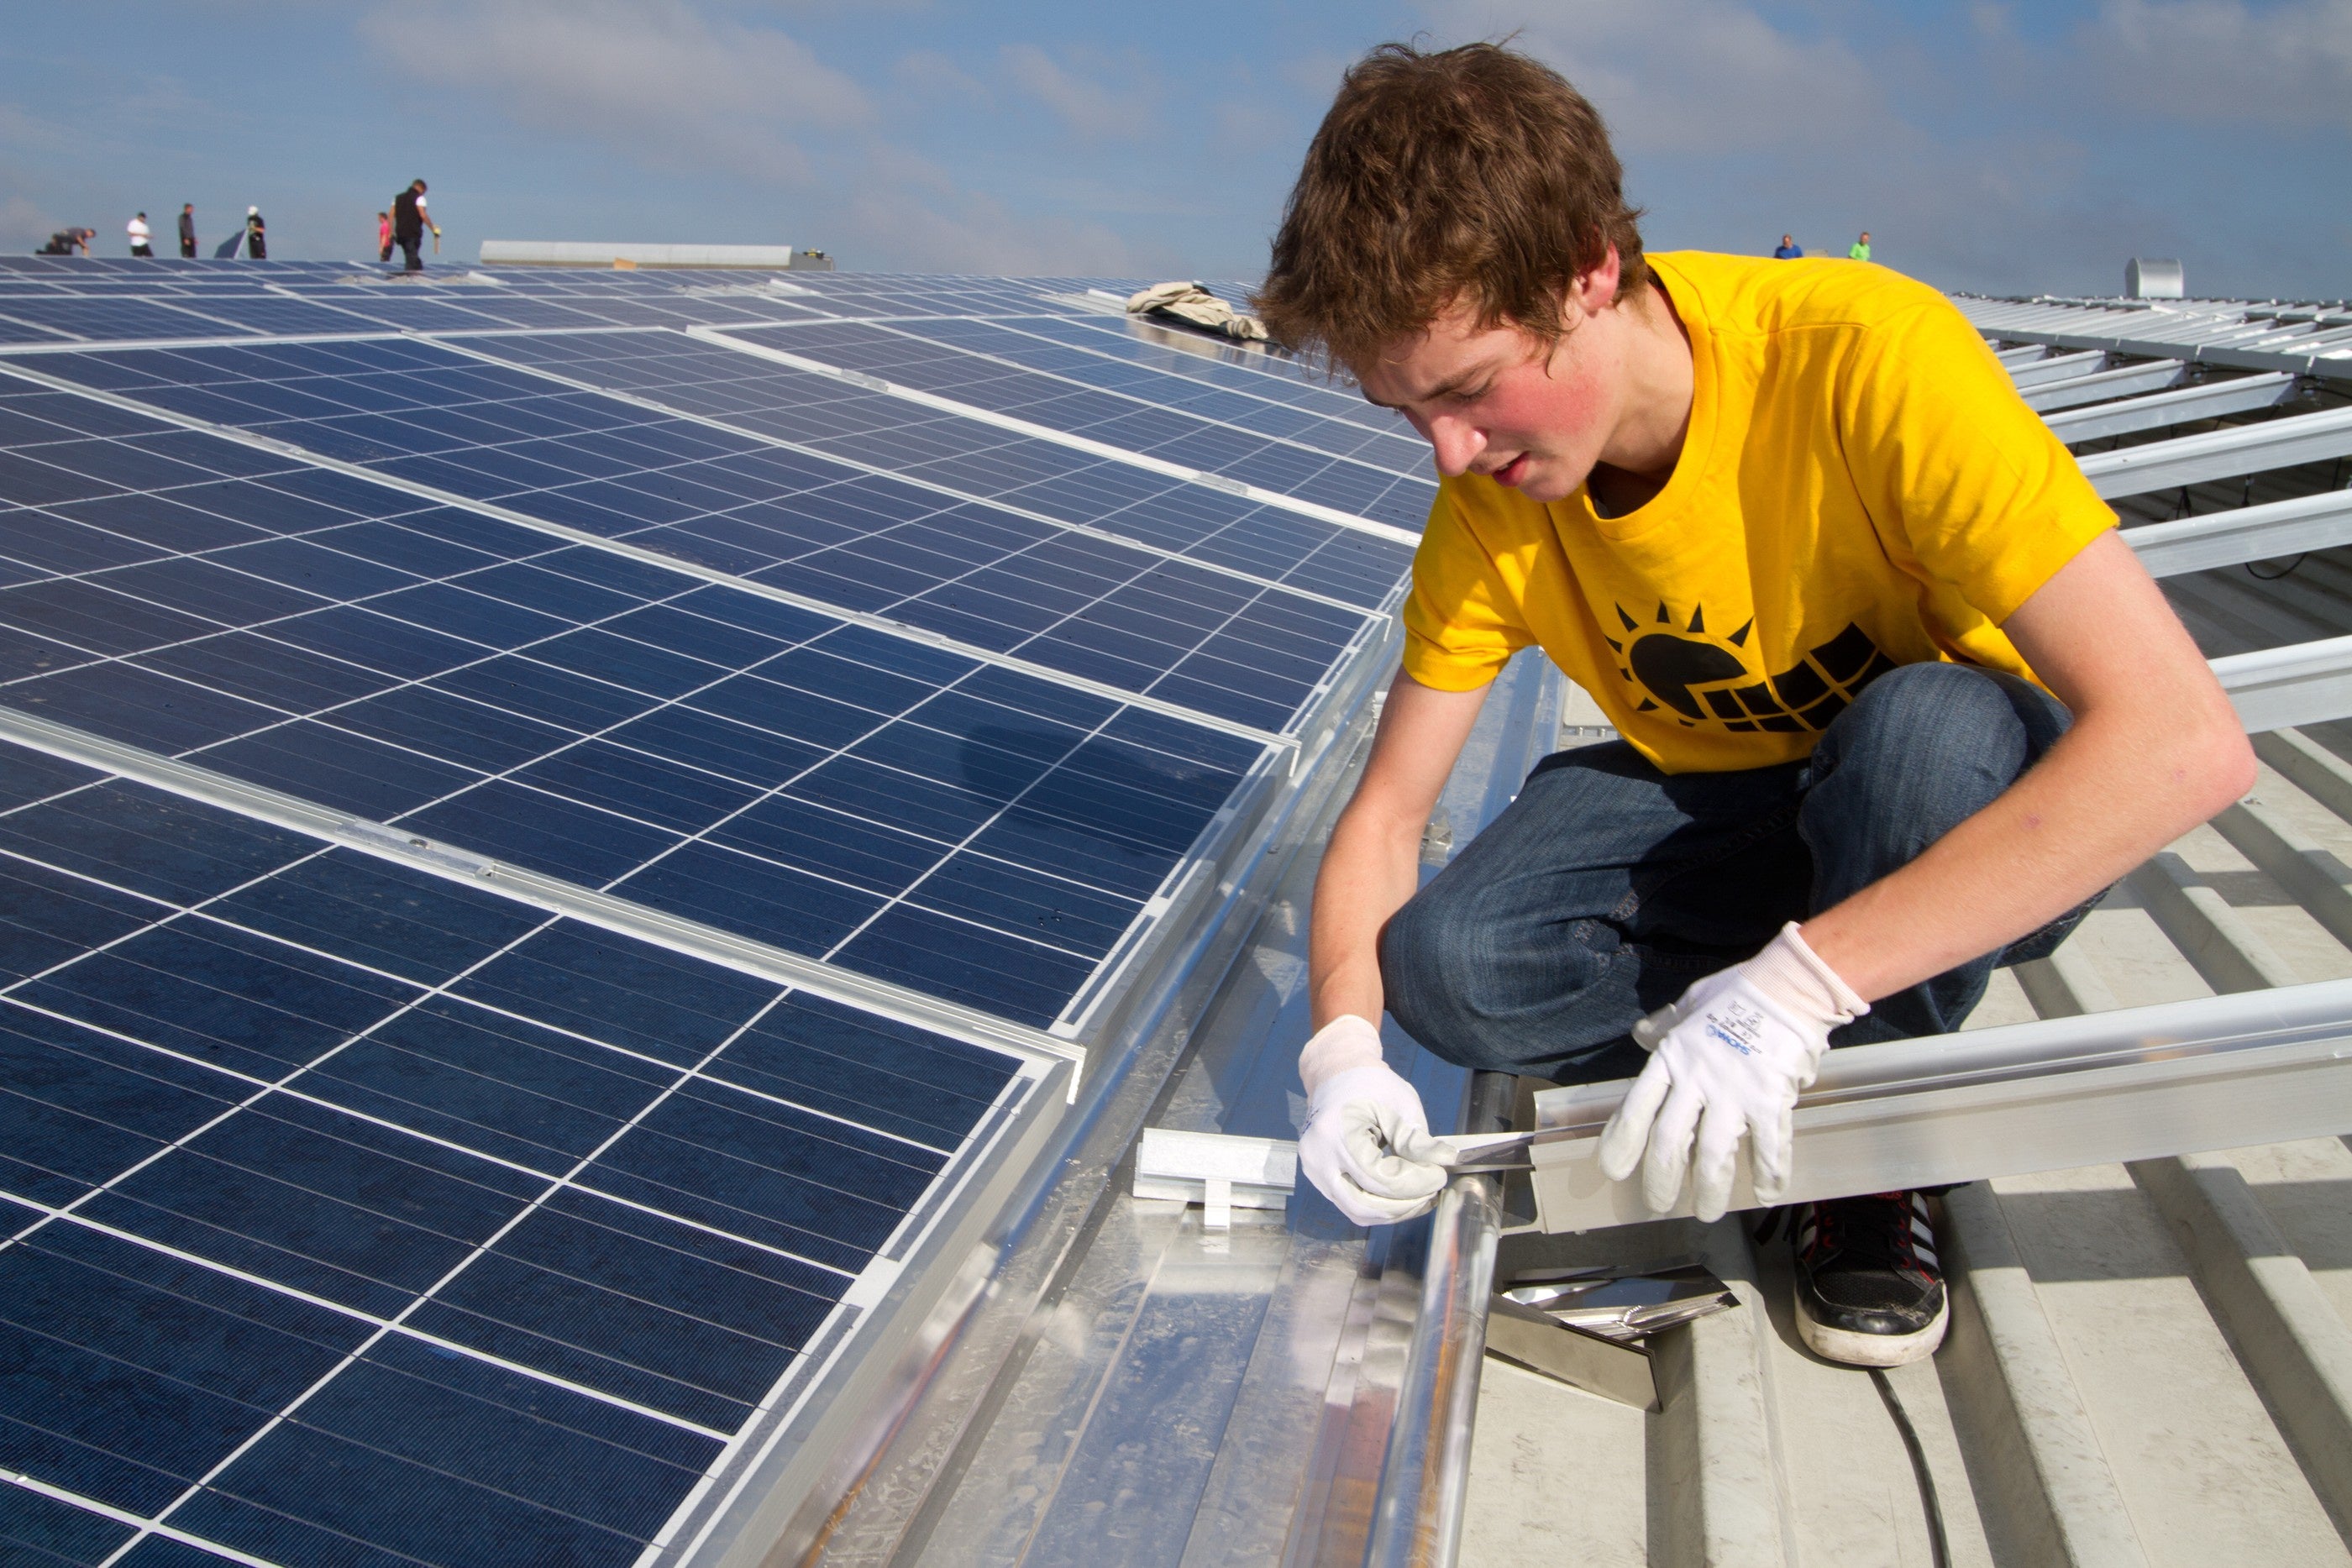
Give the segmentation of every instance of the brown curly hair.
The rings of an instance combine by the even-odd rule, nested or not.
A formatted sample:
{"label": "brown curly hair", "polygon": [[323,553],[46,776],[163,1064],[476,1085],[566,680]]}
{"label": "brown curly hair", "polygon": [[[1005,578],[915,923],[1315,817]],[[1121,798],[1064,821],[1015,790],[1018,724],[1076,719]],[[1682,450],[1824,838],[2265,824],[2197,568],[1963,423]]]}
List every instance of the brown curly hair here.
{"label": "brown curly hair", "polygon": [[1572,282],[1618,251],[1622,298],[1648,283],[1635,210],[1623,200],[1622,169],[1599,111],[1559,74],[1505,44],[1481,43],[1434,52],[1390,42],[1352,66],[1312,142],[1273,245],[1269,273],[1253,303],[1276,340],[1304,351],[1319,348],[1351,365],[1423,329],[1457,300],[1474,306],[1481,328],[1507,322],[1549,341],[1562,331],[1561,300]]}

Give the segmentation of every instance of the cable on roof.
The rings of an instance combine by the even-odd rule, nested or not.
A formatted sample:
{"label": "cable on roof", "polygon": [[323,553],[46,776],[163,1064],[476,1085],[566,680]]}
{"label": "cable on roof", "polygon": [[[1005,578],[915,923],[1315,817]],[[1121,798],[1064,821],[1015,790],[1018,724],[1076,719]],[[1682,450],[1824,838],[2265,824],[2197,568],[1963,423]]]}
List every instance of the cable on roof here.
{"label": "cable on roof", "polygon": [[1950,1568],[1950,1554],[1937,1490],[1919,1437],[1884,1370],[1874,1366],[1867,1370],[1897,1430],[1908,1456],[1919,1490],[1934,1568]]}

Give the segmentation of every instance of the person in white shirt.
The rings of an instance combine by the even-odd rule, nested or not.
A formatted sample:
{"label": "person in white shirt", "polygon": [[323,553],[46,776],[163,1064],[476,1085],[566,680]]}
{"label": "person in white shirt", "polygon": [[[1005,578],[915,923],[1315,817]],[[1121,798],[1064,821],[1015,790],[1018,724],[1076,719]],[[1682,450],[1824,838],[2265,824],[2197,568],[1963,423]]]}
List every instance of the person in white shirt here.
{"label": "person in white shirt", "polygon": [[144,212],[140,212],[127,225],[127,232],[130,242],[131,255],[135,257],[152,257],[153,254],[152,246],[152,235]]}

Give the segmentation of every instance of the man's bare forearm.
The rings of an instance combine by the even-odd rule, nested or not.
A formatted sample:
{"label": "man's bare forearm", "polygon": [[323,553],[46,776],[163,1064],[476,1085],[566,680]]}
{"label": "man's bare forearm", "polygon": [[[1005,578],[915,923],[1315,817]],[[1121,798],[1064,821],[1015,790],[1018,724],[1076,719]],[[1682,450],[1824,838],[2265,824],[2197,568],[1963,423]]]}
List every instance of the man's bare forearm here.
{"label": "man's bare forearm", "polygon": [[1327,844],[1314,894],[1310,939],[1309,984],[1313,1022],[1317,1028],[1350,1013],[1377,1023],[1384,1006],[1377,945],[1385,922],[1418,890],[1420,841],[1431,812],[1484,701],[1484,688],[1462,692],[1437,691],[1401,673],[1391,684],[1364,774]]}
{"label": "man's bare forearm", "polygon": [[2253,755],[2226,695],[2157,588],[2115,534],[2098,538],[2015,612],[2003,629],[2075,716],[2075,724],[2032,771],[1906,866],[1807,922],[1801,932],[1808,945],[1864,998],[1874,1001],[2024,936],[2084,902],[2252,787]]}
{"label": "man's bare forearm", "polygon": [[1906,866],[1804,924],[1801,932],[1809,946],[1864,998],[1874,1001],[2024,936],[2080,904],[2243,792],[2252,771],[2240,764],[2245,743],[2233,723],[2225,733],[2182,736],[2155,758],[2119,716],[2092,715],[2059,741],[2032,771]]}
{"label": "man's bare forearm", "polygon": [[1423,824],[1385,818],[1359,800],[1344,812],[1327,846],[1315,887],[1310,945],[1312,1020],[1317,1030],[1339,1016],[1353,1014],[1378,1022],[1385,1003],[1378,960],[1378,939],[1384,925],[1418,888],[1420,840]]}

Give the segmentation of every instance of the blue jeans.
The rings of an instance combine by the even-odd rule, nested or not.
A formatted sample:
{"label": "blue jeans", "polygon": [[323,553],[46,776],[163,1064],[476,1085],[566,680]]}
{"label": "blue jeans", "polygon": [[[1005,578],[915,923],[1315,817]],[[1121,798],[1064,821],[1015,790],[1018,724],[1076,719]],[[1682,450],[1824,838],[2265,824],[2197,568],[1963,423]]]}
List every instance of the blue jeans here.
{"label": "blue jeans", "polygon": [[[1621,741],[1552,755],[1535,769],[1512,804],[1388,923],[1379,951],[1389,1010],[1424,1047],[1455,1063],[1577,1082],[1633,1076],[1647,1059],[1628,1033],[1641,1016],[1675,999],[1692,980],[1752,955],[1790,920],[1802,920],[1896,870],[2002,792],[2067,729],[2070,714],[2042,689],[2009,674],[1951,664],[1915,664],[1879,676],[1829,727],[1808,760],[1738,772],[1664,775]],[[1832,1035],[1834,1046],[1948,1032],[1962,1025],[1998,966],[2049,955],[2088,911],[2089,903],[2016,942],[1874,1003],[1870,1013]]]}

